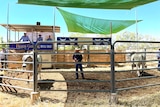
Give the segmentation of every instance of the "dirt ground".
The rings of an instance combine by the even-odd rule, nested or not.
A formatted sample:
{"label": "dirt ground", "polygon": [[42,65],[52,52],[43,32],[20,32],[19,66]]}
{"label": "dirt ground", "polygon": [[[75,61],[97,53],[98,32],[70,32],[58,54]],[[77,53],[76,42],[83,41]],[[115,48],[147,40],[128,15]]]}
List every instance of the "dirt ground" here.
{"label": "dirt ground", "polygon": [[[147,87],[121,91],[117,91],[117,96],[119,100],[118,104],[123,103],[120,101],[129,100],[130,100],[135,97],[140,97],[153,94],[157,92],[159,92],[159,85],[158,86]],[[110,93],[106,92],[92,92],[88,93],[80,92],[69,92],[67,96],[67,102],[70,103],[74,102],[76,97],[79,102],[79,103],[83,103],[86,101],[82,99],[87,99],[99,103],[101,102],[95,100],[100,99],[106,99],[108,102],[110,98]],[[107,90],[111,89],[110,84],[109,82],[94,83],[92,82],[80,82],[72,83],[74,82],[70,82],[68,83],[67,84],[67,88],[70,89],[74,89],[85,90],[83,89],[90,90]],[[144,79],[132,80],[120,82],[116,82],[116,88],[122,88],[138,86],[142,85],[158,83],[159,84],[160,78],[160,77],[158,77],[156,78]],[[85,76],[86,80],[109,80],[110,78],[110,74],[108,73],[85,73]],[[129,72],[116,72],[115,77],[116,75],[116,80],[124,79],[129,78],[136,78],[137,76],[136,74],[132,74]],[[71,80],[75,78],[74,75],[75,74],[70,74],[64,73],[62,74],[66,80],[71,79]],[[150,70],[146,71],[146,72],[152,75],[159,76],[160,74],[159,72],[155,71],[148,71]],[[144,106],[143,104],[142,106]]]}
{"label": "dirt ground", "polygon": [[[68,83],[62,82],[57,82],[53,84],[53,89],[66,90],[98,90],[96,91],[103,90],[110,90],[111,88],[110,82],[107,82],[110,78],[110,73],[106,72],[102,72],[98,73],[90,72],[85,73],[85,78],[84,80],[80,78],[78,82],[75,78],[75,73],[73,72],[67,72],[68,71],[73,71],[71,70],[66,69],[65,68],[66,72],[62,72],[58,73],[46,73],[42,74],[42,78],[45,79],[62,80],[75,81],[73,82],[66,82]],[[53,103],[61,103],[61,107],[74,107],[73,103],[77,104],[78,103],[82,105],[87,107],[92,107],[93,104],[94,105],[100,105],[94,107],[100,107],[101,104],[109,104],[110,94],[109,92],[78,92],[72,91],[68,92],[62,91],[58,92],[48,91],[50,92],[44,91],[42,92],[41,93],[41,101],[46,101],[46,100]],[[159,85],[155,86],[152,86],[143,88],[131,89],[132,90],[117,91],[118,104],[121,105],[125,104],[126,105],[132,105],[131,103],[133,98],[148,96],[154,94],[158,92],[160,87]],[[119,82],[116,82],[116,89],[126,88],[127,87],[131,87],[149,84],[153,84],[155,83],[159,84],[160,78],[160,72],[156,70],[147,70],[145,71],[147,75],[157,76],[156,78],[142,79],[141,77],[137,80],[131,80]],[[126,72],[116,72],[115,75],[116,80],[120,80],[128,78],[137,78],[137,77],[136,73]],[[18,94],[16,94],[17,96],[26,97],[30,97],[30,91],[28,91],[18,90]],[[31,87],[31,82],[29,85],[25,82],[16,82],[12,80],[10,83],[15,85],[19,85],[23,87]],[[96,69],[100,71],[104,71],[109,68],[84,68],[84,72],[87,71],[92,71]],[[19,77],[25,77],[26,79],[26,74],[23,73],[21,74],[16,75],[17,79]],[[106,80],[106,82],[98,82],[93,82],[93,80],[99,81]],[[146,103],[142,103],[138,106],[143,106],[147,104],[147,100]],[[65,70],[57,69],[60,71],[64,71]],[[127,67],[123,67],[124,70]],[[131,102],[126,102],[126,101],[130,101]],[[91,105],[91,106],[87,106],[87,105]],[[79,76],[81,77],[80,73]]]}

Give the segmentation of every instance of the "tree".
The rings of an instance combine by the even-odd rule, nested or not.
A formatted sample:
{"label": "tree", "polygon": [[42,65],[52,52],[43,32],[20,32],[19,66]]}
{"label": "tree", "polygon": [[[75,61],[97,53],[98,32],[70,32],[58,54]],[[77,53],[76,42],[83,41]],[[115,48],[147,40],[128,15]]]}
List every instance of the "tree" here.
{"label": "tree", "polygon": [[[135,33],[131,32],[126,32],[128,31],[125,32],[120,35],[121,34],[117,35],[116,36],[115,42],[116,41],[120,40],[123,41],[123,40],[126,41],[152,41],[156,40],[152,37],[148,35],[144,35],[140,34],[137,36]],[[115,49],[121,50],[125,50],[133,48],[131,49],[138,49],[136,48],[141,49],[143,49],[150,46],[154,46],[149,43],[126,43],[120,42],[122,43],[117,43],[115,47],[117,48]],[[156,45],[155,43],[154,45]]]}
{"label": "tree", "polygon": [[2,49],[2,47],[6,47],[5,43],[4,45],[3,37],[0,36],[0,42],[1,46],[0,44],[0,49]]}

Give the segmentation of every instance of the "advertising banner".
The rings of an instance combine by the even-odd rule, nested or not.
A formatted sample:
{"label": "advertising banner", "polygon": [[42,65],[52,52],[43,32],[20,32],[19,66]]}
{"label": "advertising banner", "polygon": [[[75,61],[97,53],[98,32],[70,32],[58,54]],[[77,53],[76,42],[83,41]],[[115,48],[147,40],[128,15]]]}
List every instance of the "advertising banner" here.
{"label": "advertising banner", "polygon": [[78,45],[78,41],[77,43],[78,39],[79,38],[66,37],[57,37],[57,43],[58,41],[57,45]]}
{"label": "advertising banner", "polygon": [[[34,44],[30,43],[23,43],[25,44],[21,43],[17,44],[19,43],[14,44],[16,43],[12,44],[9,45],[9,49],[13,50],[11,49],[16,50],[33,50],[34,45],[36,45],[36,42],[32,43]],[[53,44],[49,43],[42,43],[38,45],[37,46],[37,50],[53,50]]]}
{"label": "advertising banner", "polygon": [[[58,41],[57,45],[81,45],[85,44],[96,45],[111,45],[111,38],[84,38],[80,37],[82,38],[67,37],[57,37],[57,41]],[[80,42],[78,41],[84,41],[84,43]],[[90,41],[87,43],[85,42]]]}

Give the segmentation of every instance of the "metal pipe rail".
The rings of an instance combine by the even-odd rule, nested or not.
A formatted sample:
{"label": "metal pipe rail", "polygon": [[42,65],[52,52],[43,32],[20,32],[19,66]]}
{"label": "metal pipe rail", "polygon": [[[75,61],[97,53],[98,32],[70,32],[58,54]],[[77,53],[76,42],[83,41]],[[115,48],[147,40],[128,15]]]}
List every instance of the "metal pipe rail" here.
{"label": "metal pipe rail", "polygon": [[[45,70],[38,72],[40,73],[65,73],[63,72],[68,73],[75,73],[75,70],[71,71],[72,70],[66,71],[67,70],[62,71],[64,70],[58,71],[59,70],[55,71],[57,70],[51,71],[43,71]],[[83,71],[86,73],[110,73],[110,71]]]}
{"label": "metal pipe rail", "polygon": [[0,53],[6,55],[11,55],[15,56],[20,55],[31,55],[31,53],[16,53],[16,55],[12,55],[15,53]]}
{"label": "metal pipe rail", "polygon": [[[38,41],[36,45],[40,45],[41,44],[51,43],[52,45],[53,43],[57,43],[58,44],[60,43],[62,44],[62,43],[75,43],[75,41]],[[78,41],[78,43],[84,43],[83,45],[92,45],[93,43],[92,39],[91,41]],[[110,41],[107,40],[104,40],[104,42],[110,43]],[[64,45],[66,45],[64,44]],[[86,43],[86,44],[85,43]],[[108,44],[107,45],[108,45]]]}
{"label": "metal pipe rail", "polygon": [[24,90],[33,91],[33,89],[27,88],[16,86],[5,84],[0,83],[0,86],[4,86],[13,88],[20,89]]}
{"label": "metal pipe rail", "polygon": [[1,45],[5,45],[16,44],[24,44],[31,43],[32,45],[32,43],[28,41],[22,41],[24,42],[19,41],[21,42],[12,42],[0,43]]}
{"label": "metal pipe rail", "polygon": [[73,90],[67,89],[69,90],[46,90],[42,89],[44,90],[40,89],[38,90],[43,91],[60,91],[73,92],[110,92],[110,90],[78,90],[80,89]]}
{"label": "metal pipe rail", "polygon": [[120,40],[116,41],[112,44],[115,45],[117,43],[160,43],[159,41],[125,41]]}
{"label": "metal pipe rail", "polygon": [[[110,82],[110,80],[54,80],[55,83],[56,82],[68,82],[66,83],[71,82],[101,82],[99,83],[106,82]],[[41,83],[44,83],[53,82],[53,81],[47,80],[49,81],[41,81]]]}
{"label": "metal pipe rail", "polygon": [[133,78],[121,79],[115,81],[118,82],[129,81],[134,80],[145,79],[156,78],[160,77],[160,76],[148,76],[144,77],[139,77]]}
{"label": "metal pipe rail", "polygon": [[119,91],[128,90],[132,89],[141,88],[152,86],[155,86],[160,85],[160,83],[156,83],[154,84],[150,84],[138,86],[129,87],[125,88],[118,88],[115,90]]}
{"label": "metal pipe rail", "polygon": [[[14,64],[18,63],[16,64],[20,63],[19,64],[24,63],[21,61],[2,61],[0,62],[4,62],[8,63],[6,62],[11,63],[16,63]],[[25,63],[29,64],[33,64],[33,62],[25,62]]]}
{"label": "metal pipe rail", "polygon": [[[55,52],[57,53],[49,52],[44,53],[46,52],[38,52],[38,54],[43,54],[41,55],[46,54],[58,55],[65,54],[74,54],[74,52],[70,53],[72,52],[64,52],[66,53],[62,52]],[[90,53],[84,52],[86,53],[81,53],[82,55],[85,54],[83,55],[88,54],[111,54],[107,52],[88,52]]]}
{"label": "metal pipe rail", "polygon": [[33,78],[32,80],[20,78],[17,78],[13,77],[15,78],[11,77],[5,76],[0,76],[0,77],[4,79],[15,80],[24,81],[29,82],[33,82]]}
{"label": "metal pipe rail", "polygon": [[[145,54],[150,53],[155,53],[156,54],[158,52],[153,52],[149,51],[145,52],[147,51],[143,51],[141,52],[135,51],[135,53],[140,54],[142,54],[147,53]],[[132,52],[115,52],[115,54],[129,54],[134,53]]]}
{"label": "metal pipe rail", "polygon": [[[135,62],[150,62],[159,61],[156,59],[154,60],[146,60],[138,61],[134,61]],[[117,62],[117,61],[114,63],[133,63],[133,61],[126,61],[125,62],[123,61]]]}
{"label": "metal pipe rail", "polygon": [[[74,66],[75,62],[47,62],[43,61],[45,62],[36,62],[38,63],[42,63],[40,64],[44,63],[49,64],[49,63],[54,64],[73,64]],[[83,64],[110,64],[110,62],[80,62]]]}
{"label": "metal pipe rail", "polygon": [[17,69],[13,69],[1,68],[1,70],[5,70],[5,72],[13,73],[14,72],[21,72],[32,73],[34,71],[29,70],[25,70]]}
{"label": "metal pipe rail", "polygon": [[[129,69],[125,70],[115,70],[115,72],[126,72],[133,71],[137,71],[137,69],[135,69],[131,70],[133,69]],[[158,69],[158,67],[151,67],[153,68],[148,68],[138,69],[139,70],[147,70]]]}

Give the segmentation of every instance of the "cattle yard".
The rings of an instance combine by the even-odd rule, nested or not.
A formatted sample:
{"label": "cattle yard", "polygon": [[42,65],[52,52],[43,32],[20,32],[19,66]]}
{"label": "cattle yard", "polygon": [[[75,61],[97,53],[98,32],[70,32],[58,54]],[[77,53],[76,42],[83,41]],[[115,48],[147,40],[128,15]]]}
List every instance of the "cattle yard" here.
{"label": "cattle yard", "polygon": [[[122,99],[131,98],[135,96],[142,96],[148,94],[152,94],[158,91],[159,83],[158,84],[160,74],[157,69],[157,65],[158,61],[156,58],[156,49],[151,52],[150,50],[138,52],[136,53],[146,53],[146,68],[139,68],[144,70],[142,76],[138,77],[136,73],[136,69],[132,70],[132,63],[134,63],[125,57],[131,52],[114,51],[114,58],[112,49],[108,51],[90,51],[86,53],[82,53],[84,57],[83,62],[83,68],[85,76],[85,79],[81,79],[75,80],[75,72],[74,63],[71,58],[73,52],[69,51],[60,51],[56,53],[50,52],[37,52],[36,54],[46,55],[51,54],[50,56],[57,60],[44,61],[42,57],[42,69],[40,73],[42,77],[41,80],[36,80],[35,74],[29,81],[26,75],[27,73],[31,72],[35,73],[34,68],[33,70],[25,71],[22,70],[22,63],[21,59],[24,52],[18,52],[11,50],[9,54],[8,64],[9,64],[8,68],[3,71],[4,73],[2,82],[1,87],[1,91],[10,93],[14,93],[15,95],[19,94],[23,94],[27,97],[34,91],[40,92],[41,101],[46,101],[44,100],[48,98],[51,102],[55,100],[61,102],[65,102],[67,107],[74,101],[80,101],[81,103],[85,103],[83,97],[95,100],[96,98],[105,99],[109,104],[116,103],[112,101],[113,99],[118,103],[122,103]],[[44,64],[52,64],[52,68],[43,68],[43,63]],[[55,92],[63,93],[64,94],[56,97]],[[113,92],[116,96],[114,99],[112,96]],[[114,60],[115,63],[110,63]],[[35,61],[34,64],[38,64]]]}
{"label": "cattle yard", "polygon": [[[53,104],[63,102],[66,107],[67,107],[77,101],[81,104],[84,104],[86,101],[86,99],[89,99],[95,103],[100,103],[101,101],[104,103],[109,105],[109,102],[108,102],[110,94],[109,92],[96,92],[95,90],[99,91],[100,90],[108,90],[112,87],[110,87],[110,83],[103,82],[102,81],[102,80],[110,80],[110,74],[101,72],[102,70],[104,71],[110,68],[84,68],[84,72],[87,71],[91,71],[89,72],[96,71],[101,71],[98,73],[85,73],[85,80],[79,79],[79,81],[75,80],[75,75],[73,72],[69,72],[75,69],[71,69],[65,70],[67,69],[58,69],[57,71],[61,73],[43,73],[42,76],[43,79],[47,78],[48,79],[52,79],[56,81],[62,81],[64,80],[69,82],[55,82],[53,83],[53,87],[51,87],[51,89],[56,90],[84,90],[84,92],[82,91],[68,91],[70,92],[62,91],[41,91],[41,100],[42,102],[47,100],[50,102],[55,103]],[[130,100],[136,96],[137,97],[141,97],[146,95],[150,95],[159,92],[159,85],[157,86],[141,88],[137,88],[129,90],[119,90],[117,93],[119,100],[118,104],[119,103],[123,103],[124,100],[125,102],[125,99]],[[157,83],[160,79],[159,77],[153,78],[145,78],[145,76],[143,77],[138,78],[140,79],[125,81],[116,83],[116,88],[124,88],[137,86],[149,84]],[[137,78],[137,77],[136,73],[126,72],[117,72],[115,73],[116,77],[116,81],[121,80],[128,78]],[[28,91],[17,89],[17,93],[16,94],[12,87],[13,92],[11,92],[8,88],[8,93],[23,97],[28,98],[30,95],[30,91]],[[32,87],[32,83],[23,82],[19,82],[12,80],[8,81],[13,85],[17,85],[23,87]],[[146,70],[148,71],[144,71],[151,76],[158,76],[160,75],[159,71],[155,70]],[[26,78],[26,77],[25,73],[21,73],[16,76],[18,78]],[[131,66],[127,66],[119,67],[117,66],[117,69],[125,69]],[[51,70],[42,70],[45,72],[53,71],[53,69],[49,69]],[[95,101],[98,99],[107,99],[105,100]],[[90,92],[85,92],[85,90],[90,90]],[[101,81],[99,82],[93,82],[93,80],[97,81]],[[141,106],[145,106],[142,103]],[[90,104],[92,104],[91,101]]]}

